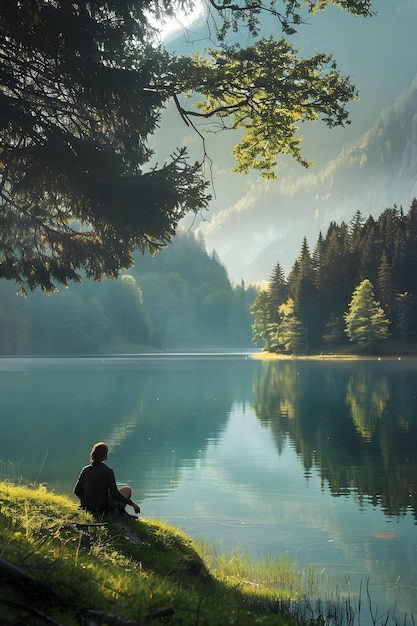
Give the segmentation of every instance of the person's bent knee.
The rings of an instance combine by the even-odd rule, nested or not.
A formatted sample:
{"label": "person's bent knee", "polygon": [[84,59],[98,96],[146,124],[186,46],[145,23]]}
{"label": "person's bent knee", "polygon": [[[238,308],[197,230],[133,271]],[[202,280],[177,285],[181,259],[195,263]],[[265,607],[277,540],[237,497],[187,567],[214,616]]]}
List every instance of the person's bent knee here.
{"label": "person's bent knee", "polygon": [[130,486],[124,486],[120,488],[119,487],[119,492],[125,497],[128,499],[131,499],[132,494],[132,490]]}

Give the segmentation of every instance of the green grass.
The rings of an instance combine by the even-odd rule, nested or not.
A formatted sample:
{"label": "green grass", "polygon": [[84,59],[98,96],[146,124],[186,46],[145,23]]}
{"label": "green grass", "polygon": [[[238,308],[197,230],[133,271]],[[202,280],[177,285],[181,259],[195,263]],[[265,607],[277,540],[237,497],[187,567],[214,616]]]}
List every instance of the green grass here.
{"label": "green grass", "polygon": [[[229,555],[208,542],[194,542],[182,532],[160,521],[139,521],[127,518],[108,518],[104,526],[90,528],[90,547],[83,547],[85,537],[76,524],[93,522],[92,517],[79,509],[77,503],[68,497],[56,494],[42,486],[30,487],[0,481],[0,613],[3,624],[32,624],[79,625],[85,615],[95,610],[95,624],[138,624],[161,623],[158,612],[165,611],[171,614],[169,623],[184,626],[252,626],[258,624],[277,626],[307,625],[312,626],[353,624],[355,616],[349,597],[341,601],[337,589],[326,602],[319,600],[321,576],[314,573],[310,565],[303,568],[284,557],[266,557],[258,562],[250,559],[238,548]],[[9,564],[16,566],[17,570],[10,569]]]}
{"label": "green grass", "polygon": [[[245,569],[245,578],[252,576],[241,557],[240,567],[232,568],[218,562],[219,576],[209,569],[195,545],[184,533],[162,522],[138,521],[124,518],[108,519],[105,526],[90,528],[91,549],[82,548],[82,534],[75,523],[93,522],[92,517],[85,513],[69,498],[55,494],[43,487],[32,488],[3,482],[0,487],[0,578],[4,580],[0,590],[0,613],[5,621],[19,618],[25,623],[45,623],[44,616],[65,625],[80,624],[80,615],[90,610],[99,611],[141,624],[148,623],[150,616],[163,609],[172,609],[171,623],[188,625],[249,624],[267,623],[285,626],[296,622],[277,613],[281,589],[272,595],[265,589],[246,588],[252,581],[239,582],[239,568]],[[11,579],[4,563],[14,564],[22,574],[32,577],[21,582]],[[286,597],[293,591],[286,589]]]}

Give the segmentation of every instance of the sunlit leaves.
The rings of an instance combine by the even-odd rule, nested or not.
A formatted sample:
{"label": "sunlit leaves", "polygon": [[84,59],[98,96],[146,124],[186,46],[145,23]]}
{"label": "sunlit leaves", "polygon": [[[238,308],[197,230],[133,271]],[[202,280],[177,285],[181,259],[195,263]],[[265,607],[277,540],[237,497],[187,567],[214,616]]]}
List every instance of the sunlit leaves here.
{"label": "sunlit leaves", "polygon": [[[161,112],[170,100],[176,102],[180,123],[185,122],[203,137],[194,120],[210,120],[210,130],[222,128],[236,131],[236,172],[260,171],[262,176],[274,179],[277,155],[290,154],[303,165],[308,165],[301,152],[300,124],[323,119],[330,127],[348,123],[345,104],[357,95],[349,80],[340,76],[330,56],[319,55],[303,60],[286,40],[261,40],[248,48],[230,47],[225,38],[228,31],[244,28],[255,37],[263,13],[274,17],[280,30],[288,35],[303,22],[303,12],[319,11],[332,4],[359,16],[370,14],[370,2],[356,0],[284,0],[280,3],[247,0],[219,2],[208,0],[207,24],[214,19],[216,26],[211,31],[215,49],[198,57],[177,57],[156,46],[155,24],[179,10],[194,8],[194,0],[164,0],[160,3],[137,0],[114,0],[66,2],[4,0],[0,5],[0,199],[0,276],[14,281],[24,289],[40,288],[52,293],[56,284],[80,279],[78,270],[84,269],[89,278],[113,277],[132,264],[132,252],[137,249],[155,251],[171,240],[180,219],[188,212],[197,212],[208,207],[207,185],[201,163],[190,163],[183,148],[158,165],[149,143],[161,121]],[[184,109],[179,101],[184,92],[197,98],[197,108]]]}
{"label": "sunlit leaves", "polygon": [[[309,59],[300,58],[296,50],[284,38],[277,41],[271,38],[244,49],[227,47],[208,51],[207,56],[195,55],[193,65],[180,83],[185,90],[198,93],[203,97],[195,103],[203,117],[213,119],[219,126],[239,132],[240,136],[233,151],[237,161],[236,172],[247,173],[252,169],[259,170],[265,178],[275,178],[276,159],[279,154],[289,154],[304,166],[310,165],[303,157],[300,147],[302,137],[299,133],[300,123],[322,119],[330,127],[350,123],[344,104],[356,97],[356,91],[348,79],[340,75],[331,57],[323,54],[318,54]],[[190,117],[196,115],[191,109],[183,112]]]}
{"label": "sunlit leaves", "polygon": [[288,298],[287,302],[281,305],[279,308],[280,321],[276,327],[275,338],[275,351],[280,352],[285,352],[291,354],[296,354],[302,350],[305,344],[305,329],[296,315],[295,310],[294,302],[292,298]]}
{"label": "sunlit leaves", "polygon": [[360,347],[365,348],[374,345],[380,341],[386,339],[389,335],[388,328],[390,323],[383,310],[375,299],[372,283],[366,278],[358,285],[353,294],[349,307],[349,311],[345,314],[346,332],[350,341],[356,344]]}

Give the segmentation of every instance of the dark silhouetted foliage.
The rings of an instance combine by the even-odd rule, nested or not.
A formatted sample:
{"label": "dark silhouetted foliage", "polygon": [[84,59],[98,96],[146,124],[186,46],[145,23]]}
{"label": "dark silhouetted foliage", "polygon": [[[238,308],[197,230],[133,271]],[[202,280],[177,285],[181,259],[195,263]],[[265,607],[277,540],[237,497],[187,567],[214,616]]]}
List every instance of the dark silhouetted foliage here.
{"label": "dark silhouetted foliage", "polygon": [[[317,54],[307,60],[285,39],[259,38],[260,18],[265,12],[276,19],[278,30],[290,36],[303,21],[301,8],[313,14],[317,9],[317,2],[285,0],[279,5],[259,2],[208,2],[208,41],[215,49],[188,56],[168,53],[158,41],[158,30],[150,22],[163,24],[165,18],[193,8],[194,0],[168,0],[162,3],[142,0],[54,0],[2,0],[0,7],[0,218],[0,277],[16,282],[23,293],[38,286],[49,294],[60,284],[81,280],[80,271],[92,279],[113,278],[133,265],[132,253],[138,249],[156,252],[170,241],[183,215],[206,209],[209,199],[203,165],[206,157],[203,142],[201,162],[191,163],[184,148],[174,149],[170,158],[158,164],[149,142],[161,123],[161,113],[169,102],[177,109],[178,121],[193,129],[201,140],[208,121],[216,123],[218,128],[242,131],[234,151],[238,171],[258,170],[265,176],[274,178],[277,154],[286,153],[308,166],[300,150],[299,123],[321,119],[330,127],[350,123],[346,104],[357,95],[349,79],[340,75],[330,54]],[[332,4],[357,15],[370,15],[371,0],[321,0],[320,9]],[[247,48],[227,42],[227,32],[242,28],[250,31],[255,43]],[[191,94],[200,99],[194,108],[186,109],[179,99]],[[196,128],[198,118],[206,125]]]}

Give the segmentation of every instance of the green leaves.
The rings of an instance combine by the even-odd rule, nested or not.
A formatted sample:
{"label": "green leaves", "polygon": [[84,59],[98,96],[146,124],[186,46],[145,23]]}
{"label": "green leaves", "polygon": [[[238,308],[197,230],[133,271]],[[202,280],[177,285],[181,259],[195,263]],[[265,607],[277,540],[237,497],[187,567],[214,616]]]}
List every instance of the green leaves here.
{"label": "green leaves", "polygon": [[383,310],[375,299],[372,283],[366,278],[358,286],[353,293],[348,312],[345,316],[346,328],[346,332],[350,341],[364,348],[374,345],[380,341],[386,339],[389,335],[388,328],[390,323]]}
{"label": "green leaves", "polygon": [[271,20],[275,20],[285,35],[291,35],[295,33],[300,25],[304,23],[308,14],[313,14],[325,9],[329,6],[335,6],[347,11],[355,16],[370,16],[374,13],[371,10],[372,0],[283,0],[278,4],[273,0],[265,2],[261,0],[244,0],[239,2],[231,0],[208,0],[208,4],[220,14],[223,19],[219,26],[213,17],[215,30],[221,41],[225,41],[229,31],[237,32],[241,28],[246,28],[253,35],[258,35],[260,28],[261,15],[269,15]]}
{"label": "green leaves", "polygon": [[161,110],[168,97],[167,90],[154,87],[167,72],[169,56],[149,43],[143,4],[139,2],[67,3],[17,3],[7,0],[0,7],[0,132],[1,142],[0,215],[3,227],[0,233],[0,276],[17,282],[23,290],[39,287],[46,292],[54,292],[56,282],[66,285],[69,280],[80,280],[78,269],[85,269],[89,277],[99,280],[105,275],[115,277],[121,269],[132,265],[132,252],[139,248],[155,251],[168,242],[184,213],[205,208],[208,201],[205,182],[197,164],[189,164],[185,152],[181,150],[159,168],[148,165],[153,153],[147,145],[148,137],[156,130]]}
{"label": "green leaves", "polygon": [[[172,56],[155,43],[155,28],[150,25],[149,16],[158,20],[194,5],[193,0],[165,0],[157,5],[143,0],[110,0],[66,2],[2,0],[0,10],[0,277],[15,281],[23,290],[40,288],[52,293],[56,282],[66,285],[69,280],[81,280],[78,270],[85,269],[87,276],[99,280],[105,275],[113,277],[132,264],[132,252],[137,249],[155,251],[167,244],[185,213],[196,212],[208,207],[209,198],[202,163],[190,163],[183,148],[159,165],[154,165],[154,155],[148,143],[160,124],[162,111],[170,99],[176,103],[180,122],[186,122],[203,138],[196,120],[211,120],[210,130],[227,129],[236,131],[236,172],[246,173],[253,168],[267,178],[274,178],[278,154],[290,154],[304,166],[308,165],[302,154],[300,128],[302,122],[323,119],[330,127],[350,122],[344,105],[357,95],[348,79],[340,76],[331,57],[323,54],[303,60],[285,39],[262,40],[244,49],[226,44],[227,31],[244,28],[255,36],[263,13],[271,14],[284,33],[289,34],[303,22],[302,11],[313,12],[332,4],[358,15],[370,15],[370,1],[284,0],[279,4],[245,0],[241,3],[209,1],[208,21],[215,19],[216,47],[204,55],[185,57]],[[197,98],[196,108],[185,109],[179,102],[184,94]]]}
{"label": "green leaves", "polygon": [[271,38],[244,49],[227,47],[207,51],[207,56],[195,55],[189,71],[178,86],[190,94],[196,91],[203,97],[195,103],[200,113],[182,109],[182,114],[190,119],[194,116],[213,120],[217,128],[225,128],[242,132],[233,152],[237,161],[236,172],[247,173],[252,169],[258,170],[264,178],[276,178],[277,155],[289,154],[305,167],[310,164],[304,159],[300,146],[302,137],[299,133],[300,126],[303,122],[321,119],[330,127],[350,123],[345,104],[357,96],[356,90],[348,79],[340,75],[331,56],[318,54],[309,59],[299,58],[297,51],[285,39],[275,40]]}

